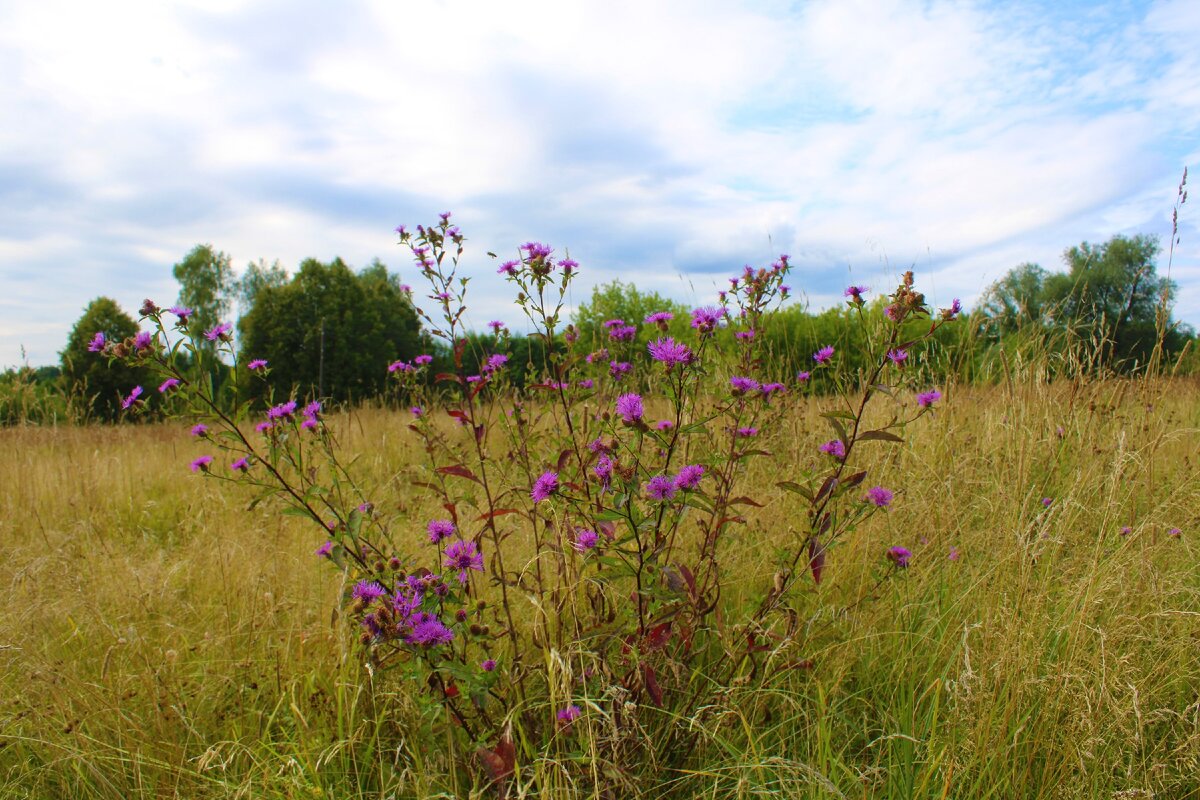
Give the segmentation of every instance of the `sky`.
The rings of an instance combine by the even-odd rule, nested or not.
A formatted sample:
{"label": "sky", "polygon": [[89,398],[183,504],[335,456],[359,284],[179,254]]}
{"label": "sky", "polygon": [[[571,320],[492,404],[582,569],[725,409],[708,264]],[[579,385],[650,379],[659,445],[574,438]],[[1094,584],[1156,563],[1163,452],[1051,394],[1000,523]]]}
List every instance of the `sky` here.
{"label": "sky", "polygon": [[[545,241],[582,264],[571,302],[585,302],[593,286],[617,278],[687,303],[711,303],[729,274],[791,255],[793,289],[815,309],[832,306],[850,281],[886,291],[907,268],[933,303],[972,302],[1008,269],[1028,261],[1059,270],[1064,248],[1121,234],[1159,234],[1164,274],[1180,175],[1200,154],[1200,15],[1198,2],[900,2],[891,0],[556,2],[221,0],[126,2],[0,0],[0,366],[54,364],[84,306],[98,296],[111,296],[134,316],[144,297],[170,304],[178,293],[171,266],[201,242],[231,255],[236,270],[261,258],[293,270],[306,256],[363,266],[377,257],[419,290],[419,279],[392,229],[435,221],[447,210],[466,235],[471,316],[477,326],[497,317],[521,331],[520,314],[486,250],[509,258],[527,240]],[[1180,285],[1175,316],[1200,328],[1200,223],[1185,203],[1169,275]]]}

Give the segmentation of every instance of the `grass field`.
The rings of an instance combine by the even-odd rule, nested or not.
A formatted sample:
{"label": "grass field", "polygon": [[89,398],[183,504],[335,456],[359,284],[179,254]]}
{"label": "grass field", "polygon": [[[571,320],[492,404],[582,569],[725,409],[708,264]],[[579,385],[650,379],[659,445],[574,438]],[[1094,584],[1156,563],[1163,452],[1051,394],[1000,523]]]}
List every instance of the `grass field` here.
{"label": "grass field", "polygon": [[[1017,383],[998,387],[948,389],[944,404],[886,456],[882,475],[898,492],[896,505],[831,553],[823,584],[804,588],[814,611],[806,646],[814,668],[781,670],[763,686],[730,692],[694,721],[704,740],[691,767],[630,788],[646,797],[927,798],[1200,798],[1200,382],[1173,382]],[[413,737],[413,688],[363,669],[340,621],[330,618],[342,588],[339,574],[312,554],[321,534],[299,519],[247,506],[248,496],[187,472],[196,451],[183,425],[0,429],[0,798],[331,798],[471,796],[472,785],[450,766],[455,755]],[[380,508],[420,535],[431,503],[404,486],[417,446],[401,415],[369,409],[331,419],[380,496]],[[782,476],[764,465],[749,479],[763,505],[737,533],[726,557],[743,567],[748,588],[771,579],[765,551],[798,511],[794,497],[771,487]],[[579,796],[548,758],[521,765],[510,796]],[[794,412],[765,446],[780,453],[821,429],[819,400],[795,400]],[[867,596],[881,551],[897,543],[914,551],[912,567]]]}

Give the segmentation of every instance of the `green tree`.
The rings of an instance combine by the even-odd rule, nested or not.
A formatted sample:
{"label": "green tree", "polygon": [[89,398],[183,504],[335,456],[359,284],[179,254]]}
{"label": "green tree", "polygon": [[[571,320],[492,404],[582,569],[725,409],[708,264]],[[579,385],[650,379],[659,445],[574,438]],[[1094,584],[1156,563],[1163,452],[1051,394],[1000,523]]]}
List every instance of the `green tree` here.
{"label": "green tree", "polygon": [[232,292],[236,297],[243,312],[253,307],[256,298],[259,292],[266,288],[277,288],[286,284],[288,280],[288,275],[278,260],[268,266],[262,258],[255,262],[250,262],[242,276],[233,282]]}
{"label": "green tree", "polygon": [[675,314],[675,328],[686,328],[687,307],[680,303],[663,297],[656,292],[642,292],[634,285],[615,280],[609,283],[594,287],[590,299],[578,307],[571,319],[580,331],[582,341],[600,343],[605,341],[603,323],[611,319],[622,319],[628,324],[641,326],[646,316],[659,311],[669,311]]}
{"label": "green tree", "polygon": [[267,358],[271,366],[269,384],[278,396],[295,390],[302,395],[317,395],[339,401],[377,395],[385,389],[388,363],[397,359],[409,359],[422,352],[419,319],[398,280],[377,260],[356,275],[340,258],[327,264],[308,258],[289,282],[282,285],[265,285],[256,292],[253,305],[239,321],[241,359]]}
{"label": "green tree", "polygon": [[109,365],[107,357],[100,353],[89,351],[89,345],[96,333],[103,333],[108,341],[122,341],[137,334],[138,324],[110,298],[100,297],[90,302],[69,334],[66,347],[60,354],[64,384],[70,395],[83,398],[85,408],[99,420],[116,421],[121,415],[121,399],[137,385],[144,385],[148,376],[143,370],[130,367],[120,362]]}
{"label": "green tree", "polygon": [[1045,298],[1045,283],[1049,273],[1038,264],[1024,263],[1007,272],[1002,278],[989,286],[980,299],[979,308],[988,320],[989,326],[996,333],[1005,334],[1029,325],[1037,325],[1043,323],[1043,305]]}
{"label": "green tree", "polygon": [[195,246],[173,269],[174,276],[181,286],[178,302],[182,305],[193,309],[193,323],[202,330],[211,329],[230,311],[231,293],[235,285],[230,256],[216,250],[209,244]]}

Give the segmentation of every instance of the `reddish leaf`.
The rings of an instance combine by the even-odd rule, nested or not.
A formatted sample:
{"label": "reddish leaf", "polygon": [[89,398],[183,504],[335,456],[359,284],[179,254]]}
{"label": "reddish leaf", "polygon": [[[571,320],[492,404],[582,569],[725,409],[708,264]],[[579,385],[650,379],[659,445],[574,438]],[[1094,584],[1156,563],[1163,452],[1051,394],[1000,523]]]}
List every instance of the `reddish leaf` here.
{"label": "reddish leaf", "polygon": [[568,449],[564,449],[559,456],[556,465],[556,471],[562,472],[570,456],[572,451]]}
{"label": "reddish leaf", "polygon": [[651,666],[647,664],[641,664],[644,685],[654,705],[659,708],[663,707],[663,692],[657,681],[655,672]]}
{"label": "reddish leaf", "polygon": [[482,424],[478,424],[480,425],[475,426],[474,432],[477,443],[481,443],[482,442],[485,430],[485,426]]}
{"label": "reddish leaf", "polygon": [[882,429],[878,430],[867,431],[858,435],[857,439],[861,441],[868,441],[872,440],[902,443],[905,439],[895,434]]}
{"label": "reddish leaf", "polygon": [[732,505],[741,504],[762,508],[764,506],[760,503],[747,496],[741,496],[732,499],[728,502]]}
{"label": "reddish leaf", "polygon": [[438,382],[450,381],[452,382],[461,383],[460,377],[456,375],[448,373],[438,373],[435,377],[435,381]]}
{"label": "reddish leaf", "polygon": [[825,548],[814,538],[809,540],[809,564],[815,583],[819,585],[821,581],[822,572],[825,564]]}
{"label": "reddish leaf", "polygon": [[852,488],[860,484],[865,478],[868,472],[864,471],[860,471],[849,476],[843,479],[842,484],[847,488]]}
{"label": "reddish leaf", "polygon": [[672,623],[668,621],[649,629],[646,638],[646,644],[649,649],[654,650],[663,648],[671,638],[672,628]]}
{"label": "reddish leaf", "polygon": [[461,422],[465,423],[467,418],[465,412],[459,409],[448,409],[447,411],[448,415],[460,421]]}
{"label": "reddish leaf", "polygon": [[838,480],[835,475],[831,475],[826,478],[816,496],[814,502],[820,503],[824,497],[834,489],[838,485]]}
{"label": "reddish leaf", "polygon": [[504,515],[514,513],[519,513],[519,509],[507,508],[500,508],[484,514],[478,517],[477,521],[486,521]]}
{"label": "reddish leaf", "polygon": [[451,517],[452,522],[457,526],[458,522],[456,504],[448,502],[443,504],[443,507],[447,510]]}
{"label": "reddish leaf", "polygon": [[442,474],[452,475],[468,479],[478,483],[480,482],[477,476],[463,465],[452,465],[438,468],[435,471]]}
{"label": "reddish leaf", "polygon": [[606,538],[610,540],[614,538],[616,529],[615,523],[611,521],[602,521],[597,523],[597,528],[598,532],[603,534]]}

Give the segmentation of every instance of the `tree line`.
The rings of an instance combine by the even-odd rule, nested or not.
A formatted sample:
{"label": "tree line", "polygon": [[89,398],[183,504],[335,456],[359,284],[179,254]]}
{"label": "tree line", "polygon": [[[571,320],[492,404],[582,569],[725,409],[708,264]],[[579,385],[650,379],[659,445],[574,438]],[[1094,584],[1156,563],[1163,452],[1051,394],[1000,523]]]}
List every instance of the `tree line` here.
{"label": "tree line", "polygon": [[[236,308],[240,359],[266,359],[271,367],[266,381],[235,386],[229,366],[210,359],[213,382],[227,390],[282,397],[297,393],[345,403],[388,397],[387,364],[427,353],[435,357],[433,373],[450,368],[449,352],[422,330],[411,291],[378,260],[356,270],[337,257],[328,262],[305,258],[291,275],[278,263],[253,262],[237,277],[229,256],[206,244],[195,246],[172,270],[180,286],[177,305],[190,309],[192,324],[205,331],[229,320]],[[1137,373],[1157,359],[1190,373],[1200,364],[1193,350],[1195,332],[1170,318],[1177,286],[1158,272],[1159,243],[1153,236],[1115,236],[1101,244],[1084,243],[1064,250],[1062,272],[1029,263],[1019,264],[986,289],[964,325],[943,328],[916,368],[927,371],[929,380],[997,381],[1003,360],[1041,357],[1048,379],[1071,370],[1110,373]],[[89,347],[97,331],[117,340],[137,335],[137,321],[113,300],[102,296],[90,302],[70,332],[57,367],[10,369],[0,377],[0,423],[55,420],[118,420],[122,395],[149,378],[134,367],[112,366]],[[795,302],[771,317],[761,332],[777,379],[790,382],[805,372],[816,349],[830,344],[847,354],[837,368],[854,373],[862,331],[849,304],[815,313]],[[611,344],[605,322],[618,319],[639,327],[628,358],[645,358],[645,344],[663,334],[657,326],[642,324],[649,314],[669,310],[668,334],[687,337],[690,308],[667,297],[616,280],[597,288],[572,316],[573,335],[597,353]],[[519,388],[540,371],[549,344],[499,328],[474,335],[464,359],[468,371],[493,352],[509,354],[513,383]],[[719,333],[718,346],[734,347],[736,343]]]}

